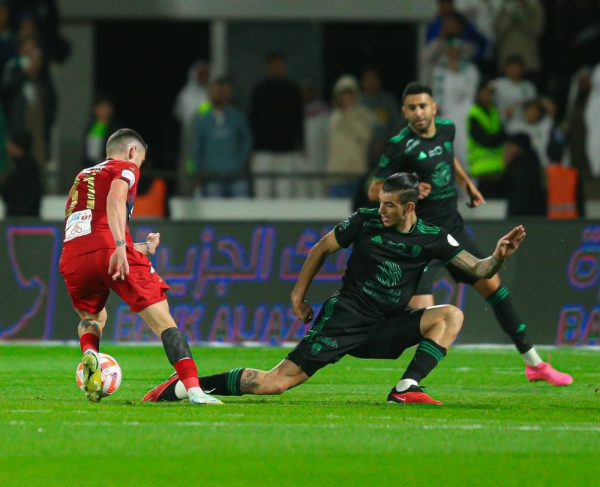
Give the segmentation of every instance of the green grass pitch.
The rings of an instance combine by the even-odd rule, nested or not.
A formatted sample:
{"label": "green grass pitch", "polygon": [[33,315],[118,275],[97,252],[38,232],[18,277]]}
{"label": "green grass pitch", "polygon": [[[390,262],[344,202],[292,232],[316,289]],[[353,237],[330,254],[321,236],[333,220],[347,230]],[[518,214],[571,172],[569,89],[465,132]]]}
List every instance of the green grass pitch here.
{"label": "green grass pitch", "polygon": [[[116,357],[123,370],[123,383],[117,393],[98,404],[89,403],[75,383],[75,370],[81,355],[77,346],[0,346],[1,389],[0,394],[0,486],[217,486],[467,486],[600,486],[600,395],[593,392],[600,383],[600,352],[580,349],[541,350],[544,358],[550,353],[554,366],[575,376],[570,387],[557,388],[544,383],[527,383],[521,360],[514,349],[454,349],[423,383],[428,393],[444,402],[444,407],[387,405],[385,401],[389,389],[395,384],[412,356],[412,350],[396,361],[365,361],[348,357],[316,374],[309,382],[280,396],[249,396],[224,398],[226,406],[191,406],[187,401],[171,404],[141,403],[142,395],[172,372],[160,347],[130,347],[105,344],[103,351]],[[193,348],[202,373],[214,373],[241,366],[271,369],[287,354],[287,348]]]}

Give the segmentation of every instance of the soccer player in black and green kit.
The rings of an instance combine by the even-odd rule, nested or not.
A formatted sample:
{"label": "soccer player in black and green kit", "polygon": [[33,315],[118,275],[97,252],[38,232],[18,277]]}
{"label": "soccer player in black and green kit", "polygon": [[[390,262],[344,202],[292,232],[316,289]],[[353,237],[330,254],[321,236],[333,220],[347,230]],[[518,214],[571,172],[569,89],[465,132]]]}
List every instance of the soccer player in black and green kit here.
{"label": "soccer player in black and green kit", "polygon": [[[457,184],[463,188],[470,199],[470,206],[474,207],[486,203],[483,197],[469,178],[454,155],[453,146],[455,127],[451,121],[435,118],[437,107],[429,86],[416,82],[407,85],[403,94],[403,113],[410,124],[390,141],[375,173],[369,188],[369,200],[377,201],[383,182],[389,175],[402,171],[416,173],[421,180],[419,201],[417,205],[417,213],[424,221],[441,227],[452,235],[470,254],[480,257],[484,255],[465,230],[462,218],[457,208]],[[526,364],[525,375],[531,381],[546,381],[556,386],[564,386],[572,383],[572,376],[555,370],[549,363],[543,362],[528,338],[525,325],[515,309],[508,291],[501,283],[498,274],[489,279],[481,279],[465,273],[460,269],[449,266],[448,270],[455,281],[472,285],[490,305],[501,328],[512,340]],[[415,308],[424,308],[435,304],[432,292],[433,278],[442,265],[441,261],[433,261],[426,269],[409,306]]]}
{"label": "soccer player in black and green kit", "polygon": [[[326,365],[335,363],[346,355],[374,359],[397,359],[406,348],[417,345],[415,355],[400,380],[387,396],[389,403],[443,404],[422,391],[420,383],[444,357],[460,330],[463,322],[463,312],[450,304],[423,309],[407,309],[408,304],[427,264],[433,259],[439,259],[479,279],[492,277],[516,250],[525,237],[524,227],[518,226],[500,240],[492,256],[480,260],[466,252],[450,234],[417,218],[415,208],[419,194],[419,179],[415,174],[399,173],[387,178],[379,193],[380,209],[361,209],[339,224],[312,248],[303,266],[292,294],[292,303],[296,316],[307,323],[313,319],[313,311],[305,299],[310,284],[328,256],[344,247],[353,246],[340,289],[325,302],[308,333],[278,366],[269,371],[241,367],[224,373],[200,378],[201,387],[215,395],[279,394],[304,382]],[[181,400],[187,396],[176,374],[149,392],[142,400],[148,402]]]}

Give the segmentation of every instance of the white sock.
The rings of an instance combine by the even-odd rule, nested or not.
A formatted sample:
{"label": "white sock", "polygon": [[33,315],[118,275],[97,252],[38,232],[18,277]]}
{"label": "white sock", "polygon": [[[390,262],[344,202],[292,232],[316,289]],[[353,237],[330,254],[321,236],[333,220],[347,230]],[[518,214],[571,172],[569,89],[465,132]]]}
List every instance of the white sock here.
{"label": "white sock", "polygon": [[542,361],[541,357],[540,357],[535,349],[536,348],[531,348],[530,350],[522,354],[521,354],[523,359],[525,362],[527,364],[534,367],[539,365]]}
{"label": "white sock", "polygon": [[402,392],[406,390],[412,385],[418,386],[418,382],[414,380],[410,379],[402,379],[396,384],[396,389],[398,392]]}
{"label": "white sock", "polygon": [[177,398],[181,400],[184,399],[188,398],[188,394],[182,381],[178,381],[176,384],[175,389],[175,394]]}

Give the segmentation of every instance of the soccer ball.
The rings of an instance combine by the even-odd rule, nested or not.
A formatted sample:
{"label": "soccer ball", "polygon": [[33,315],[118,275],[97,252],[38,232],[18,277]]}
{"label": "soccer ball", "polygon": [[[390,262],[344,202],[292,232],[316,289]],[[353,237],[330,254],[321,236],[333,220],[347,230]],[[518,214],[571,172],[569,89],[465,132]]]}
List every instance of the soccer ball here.
{"label": "soccer ball", "polygon": [[[121,383],[122,377],[122,371],[120,366],[116,360],[110,355],[103,353],[99,353],[103,388],[101,396],[106,397],[117,391]],[[79,388],[83,390],[83,364],[79,362],[76,372],[76,381]]]}

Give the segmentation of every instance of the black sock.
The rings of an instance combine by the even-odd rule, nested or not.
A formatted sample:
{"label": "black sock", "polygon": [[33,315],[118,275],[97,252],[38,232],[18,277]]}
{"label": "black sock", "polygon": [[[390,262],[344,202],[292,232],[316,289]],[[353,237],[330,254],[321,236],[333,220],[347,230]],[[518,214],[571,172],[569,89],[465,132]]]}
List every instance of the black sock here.
{"label": "black sock", "polygon": [[185,338],[179,329],[174,326],[163,331],[160,336],[163,344],[164,349],[169,361],[173,365],[180,360],[184,358],[192,358],[192,356],[189,345]]}
{"label": "black sock", "polygon": [[419,344],[413,358],[401,379],[410,379],[414,380],[418,383],[428,375],[447,354],[447,350],[428,338],[424,338]]}
{"label": "black sock", "polygon": [[504,286],[500,286],[493,294],[486,299],[488,303],[492,308],[498,322],[503,330],[511,339],[520,353],[524,353],[530,350],[533,346],[529,340],[526,331],[526,326],[521,320],[513,306],[511,298],[508,291]]}
{"label": "black sock", "polygon": [[241,379],[245,368],[237,368],[224,373],[200,377],[200,386],[205,392],[216,395],[225,396],[239,396],[243,395],[240,385]]}

